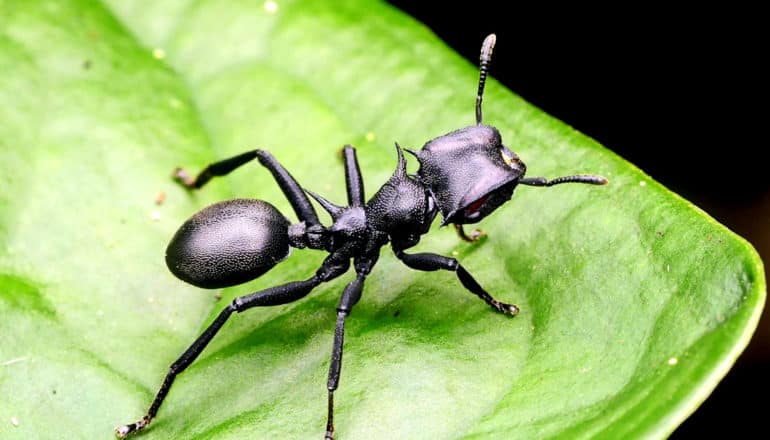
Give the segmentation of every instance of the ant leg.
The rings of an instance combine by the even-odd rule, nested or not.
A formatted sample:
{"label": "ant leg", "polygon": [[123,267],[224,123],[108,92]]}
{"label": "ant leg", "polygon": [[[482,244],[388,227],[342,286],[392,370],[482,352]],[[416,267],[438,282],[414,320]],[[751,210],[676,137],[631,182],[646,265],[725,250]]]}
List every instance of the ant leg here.
{"label": "ant leg", "polygon": [[253,150],[211,164],[204,168],[195,178],[191,178],[185,169],[178,167],[174,170],[172,175],[174,179],[184,186],[190,189],[199,189],[214,177],[226,175],[257,157],[257,150]]}
{"label": "ant leg", "polygon": [[360,207],[364,206],[364,188],[354,146],[349,145],[345,145],[343,149],[343,154],[345,162],[345,171],[348,202],[349,206],[354,207]]}
{"label": "ant leg", "polygon": [[191,178],[183,168],[179,167],[174,170],[173,178],[189,189],[199,189],[214,177],[226,175],[255,158],[265,167],[269,170],[290,203],[300,221],[304,221],[307,226],[320,225],[316,212],[303,190],[293,177],[269,152],[262,150],[253,150],[211,164],[202,170],[195,178]]}
{"label": "ant leg", "polygon": [[516,305],[503,303],[495,299],[484,290],[478,283],[456,259],[430,253],[407,254],[402,251],[396,251],[396,256],[410,268],[423,271],[435,271],[440,269],[454,271],[465,288],[478,296],[498,312],[514,316],[520,311]]}
{"label": "ant leg", "polygon": [[241,312],[250,308],[260,306],[273,306],[289,303],[300,299],[305,296],[314,288],[327,279],[317,274],[307,280],[288,283],[236,298],[229,304],[180,357],[170,366],[169,370],[146,415],[136,422],[126,425],[118,426],[115,430],[118,438],[125,438],[128,434],[145,428],[156,415],[159,408],[163,402],[176,376],[184,371],[200,354],[229,318],[233,312]]}
{"label": "ant leg", "polygon": [[269,152],[262,150],[255,150],[260,163],[269,170],[293,208],[299,220],[305,222],[307,226],[314,226],[321,224],[313,207],[304,191],[293,177]]}
{"label": "ant leg", "polygon": [[344,329],[345,318],[347,317],[355,304],[359,301],[362,292],[365,275],[359,273],[356,279],[346,286],[337,308],[337,318],[335,328],[334,339],[327,386],[328,392],[328,404],[327,423],[325,436],[325,440],[332,440],[334,431],[333,418],[333,393],[338,387],[341,369],[343,351]]}
{"label": "ant leg", "polygon": [[532,186],[545,186],[549,187],[557,184],[568,183],[580,183],[596,185],[605,185],[609,182],[607,179],[601,176],[593,175],[575,175],[571,176],[567,176],[561,177],[551,180],[541,177],[522,178],[517,182],[520,184]]}
{"label": "ant leg", "polygon": [[467,235],[464,229],[462,224],[453,224],[454,227],[460,239],[467,242],[474,242],[478,241],[481,237],[485,235],[485,232],[479,229],[473,229],[470,235]]}

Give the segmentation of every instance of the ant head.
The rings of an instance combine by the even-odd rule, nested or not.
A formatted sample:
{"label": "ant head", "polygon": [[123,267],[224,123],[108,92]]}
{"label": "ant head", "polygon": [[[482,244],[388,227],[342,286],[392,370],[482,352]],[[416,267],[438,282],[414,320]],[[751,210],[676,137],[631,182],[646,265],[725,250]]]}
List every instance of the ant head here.
{"label": "ant head", "polygon": [[516,154],[502,144],[499,132],[496,128],[483,125],[475,125],[455,131],[430,141],[418,152],[410,151],[420,161],[419,178],[429,188],[435,199],[443,218],[442,225],[477,223],[511,198],[514,189],[519,179],[526,173],[526,167]]}
{"label": "ant head", "polygon": [[431,140],[418,152],[410,152],[417,156],[421,166],[418,172],[420,179],[431,191],[442,214],[442,226],[451,223],[459,225],[478,222],[511,198],[514,188],[526,172],[526,167],[516,154],[502,144],[500,133],[496,128],[482,124],[482,96],[496,38],[494,34],[490,34],[483,42],[480,55],[479,79],[475,107],[476,125],[461,129]]}

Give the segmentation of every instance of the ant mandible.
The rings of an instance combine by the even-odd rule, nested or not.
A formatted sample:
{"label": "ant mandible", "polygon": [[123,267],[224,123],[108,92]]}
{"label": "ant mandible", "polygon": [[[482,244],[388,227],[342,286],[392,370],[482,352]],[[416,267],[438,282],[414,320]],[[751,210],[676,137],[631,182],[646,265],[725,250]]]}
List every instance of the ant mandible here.
{"label": "ant mandible", "polygon": [[[216,203],[201,210],[185,222],[173,237],[166,251],[166,262],[171,272],[182,280],[202,288],[221,288],[241,284],[259,277],[288,256],[291,247],[322,250],[329,253],[318,270],[308,279],[284,284],[235,298],[171,366],[146,415],[137,422],[115,428],[117,435],[122,438],[147,426],[156,415],[176,376],[184,371],[200,354],[232,314],[260,306],[275,306],[300,300],[322,283],[337,278],[348,271],[352,259],[357,278],[345,286],[338,307],[328,379],[328,411],[325,439],[333,439],[333,395],[338,386],[341,368],[345,320],[361,297],[364,281],[378,260],[381,247],[390,243],[395,256],[410,268],[422,271],[446,270],[455,272],[462,285],[500,313],[515,317],[519,310],[517,306],[501,302],[491,296],[456,259],[431,253],[405,253],[426,234],[439,210],[442,216],[441,225],[453,224],[461,238],[473,241],[479,233],[467,237],[461,225],[477,223],[510,199],[516,185],[549,186],[570,182],[603,185],[608,181],[597,175],[574,175],[548,180],[542,177],[525,177],[526,167],[516,154],[503,145],[499,131],[494,127],[482,124],[482,95],[496,37],[493,33],[483,41],[480,58],[480,72],[476,102],[476,125],[462,128],[429,141],[418,151],[406,150],[416,157],[420,165],[417,175],[408,175],[402,148],[396,143],[398,162],[395,172],[369,201],[365,203],[363,183],[354,148],[347,144],[343,150],[348,206],[339,206],[300,186],[290,173],[266,150],[254,150],[209,165],[193,179],[180,168],[175,171],[175,178],[187,188],[199,189],[215,176],[224,176],[255,158],[270,171],[298,217],[299,223],[291,224],[273,205],[261,200],[237,199]],[[306,193],[318,202],[333,218],[331,227],[322,225]]]}

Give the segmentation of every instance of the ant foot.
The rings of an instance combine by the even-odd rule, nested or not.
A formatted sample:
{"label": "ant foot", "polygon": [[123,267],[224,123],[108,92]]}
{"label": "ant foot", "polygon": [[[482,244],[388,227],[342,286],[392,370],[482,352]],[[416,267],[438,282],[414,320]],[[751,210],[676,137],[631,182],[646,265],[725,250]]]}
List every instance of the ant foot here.
{"label": "ant foot", "polygon": [[115,428],[115,432],[117,437],[121,439],[125,438],[130,434],[134,432],[138,431],[146,427],[150,422],[150,418],[146,416],[136,422],[131,424],[119,426]]}
{"label": "ant foot", "polygon": [[173,170],[172,174],[172,178],[177,182],[187,188],[195,188],[195,179],[193,179],[185,169],[181,167],[178,167]]}
{"label": "ant foot", "polygon": [[473,229],[469,235],[466,234],[463,228],[463,225],[457,224],[453,224],[454,227],[458,235],[463,241],[470,242],[475,242],[486,235],[486,233],[479,229]]}

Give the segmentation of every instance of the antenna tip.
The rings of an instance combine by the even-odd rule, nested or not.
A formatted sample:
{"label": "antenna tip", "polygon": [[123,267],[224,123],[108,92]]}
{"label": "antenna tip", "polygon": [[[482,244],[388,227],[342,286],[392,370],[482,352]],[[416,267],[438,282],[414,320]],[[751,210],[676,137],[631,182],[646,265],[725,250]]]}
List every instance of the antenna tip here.
{"label": "antenna tip", "polygon": [[482,46],[482,50],[485,51],[490,51],[494,48],[496,41],[496,36],[493,32],[493,34],[489,34],[484,40]]}
{"label": "antenna tip", "polygon": [[582,177],[587,179],[583,182],[595,185],[608,185],[609,183],[608,179],[602,176],[598,175],[583,175]]}

